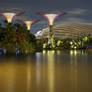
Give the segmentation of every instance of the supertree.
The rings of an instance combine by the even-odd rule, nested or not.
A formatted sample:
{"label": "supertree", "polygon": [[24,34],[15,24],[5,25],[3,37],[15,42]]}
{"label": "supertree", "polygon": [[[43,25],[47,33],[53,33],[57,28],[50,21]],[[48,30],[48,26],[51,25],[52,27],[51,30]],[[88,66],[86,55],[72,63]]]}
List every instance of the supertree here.
{"label": "supertree", "polygon": [[[62,12],[58,12],[56,13],[36,13],[39,15],[43,17],[47,20],[49,24],[49,29],[50,27],[49,32],[48,39],[48,43],[53,43],[54,35],[53,28],[54,22],[57,18],[66,14],[65,12],[60,13]],[[52,38],[52,42],[51,40]]]}
{"label": "supertree", "polygon": [[0,15],[4,17],[7,21],[8,23],[12,23],[13,19],[17,16],[18,16],[24,13],[24,11],[22,10],[16,9],[18,10],[10,10],[0,11]]}
{"label": "supertree", "polygon": [[41,20],[35,20],[27,19],[24,17],[25,18],[22,17],[15,20],[26,25],[28,31],[30,31],[33,24],[34,24],[40,21]]}
{"label": "supertree", "polygon": [[31,26],[36,23],[40,21],[41,20],[25,20],[23,21],[25,25],[26,23],[27,30],[31,31],[29,30],[31,30]]}
{"label": "supertree", "polygon": [[[29,37],[29,54],[30,52],[30,39],[31,39],[33,40],[32,35],[32,33],[30,36],[30,32],[32,25],[40,21],[41,20],[35,20],[25,19],[27,20],[23,19],[19,18],[21,19],[17,19],[17,21],[18,21],[25,24],[28,31]],[[31,37],[31,38],[30,38],[30,37]]]}
{"label": "supertree", "polygon": [[54,38],[53,26],[54,22],[57,18],[66,14],[65,12],[62,13],[60,12],[56,13],[36,13],[39,15],[45,18],[46,20],[47,18],[47,22],[48,20],[50,30],[49,30],[48,43],[51,38]]}

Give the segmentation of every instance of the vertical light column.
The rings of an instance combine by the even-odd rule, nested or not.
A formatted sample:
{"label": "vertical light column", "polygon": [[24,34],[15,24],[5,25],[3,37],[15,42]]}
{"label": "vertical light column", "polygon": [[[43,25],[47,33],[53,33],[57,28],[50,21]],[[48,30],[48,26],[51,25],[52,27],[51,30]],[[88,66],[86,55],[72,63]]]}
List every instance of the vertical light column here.
{"label": "vertical light column", "polygon": [[54,74],[55,70],[54,72],[55,68],[55,62],[54,58],[55,52],[53,49],[52,51],[48,51],[47,53],[48,61],[48,78],[49,88],[49,92],[54,92],[54,88],[55,82],[54,83],[55,79],[54,77],[55,75]]}
{"label": "vertical light column", "polygon": [[31,89],[31,65],[30,58],[28,56],[27,67],[27,92],[30,92],[31,91],[30,87]]}
{"label": "vertical light column", "polygon": [[70,50],[70,76],[71,80],[70,78],[71,82],[71,87],[73,91],[77,92],[78,90],[78,64],[76,63],[78,63],[77,59],[78,51],[74,50]]}

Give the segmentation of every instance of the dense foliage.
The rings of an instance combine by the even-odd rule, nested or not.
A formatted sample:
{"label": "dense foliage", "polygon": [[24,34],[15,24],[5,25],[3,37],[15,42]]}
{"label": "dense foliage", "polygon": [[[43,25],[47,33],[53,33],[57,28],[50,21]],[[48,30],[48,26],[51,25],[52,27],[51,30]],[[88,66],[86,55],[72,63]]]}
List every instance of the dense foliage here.
{"label": "dense foliage", "polygon": [[25,54],[32,53],[38,50],[39,49],[40,49],[37,44],[37,43],[36,39],[34,35],[30,33],[31,32],[27,30],[25,25],[17,23],[10,24],[6,23],[2,24],[4,25],[0,25],[0,48],[5,49],[7,54],[16,54],[14,53],[18,54],[16,53]]}
{"label": "dense foliage", "polygon": [[69,39],[71,38],[64,39],[60,39],[62,40],[58,39],[50,38],[50,40],[45,39],[41,40],[40,39],[40,44],[44,45],[43,46],[43,49],[85,49],[90,46],[92,46],[92,36],[90,35],[83,35],[83,36],[75,38],[73,38]]}

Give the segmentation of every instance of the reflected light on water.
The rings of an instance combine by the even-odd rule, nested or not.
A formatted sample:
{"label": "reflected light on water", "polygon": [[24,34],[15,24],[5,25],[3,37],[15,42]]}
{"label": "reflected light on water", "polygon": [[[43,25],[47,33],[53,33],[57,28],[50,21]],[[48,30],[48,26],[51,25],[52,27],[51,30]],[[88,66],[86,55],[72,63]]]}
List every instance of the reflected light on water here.
{"label": "reflected light on water", "polygon": [[36,80],[38,88],[39,86],[40,82],[40,78],[41,72],[40,74],[41,69],[40,71],[40,66],[41,60],[40,62],[41,58],[41,54],[39,53],[37,53],[36,56]]}
{"label": "reflected light on water", "polygon": [[43,50],[43,55],[47,54],[46,53],[46,50]]}
{"label": "reflected light on water", "polygon": [[84,55],[88,55],[87,51],[85,50],[86,51],[82,50],[70,50],[70,54],[71,56]]}
{"label": "reflected light on water", "polygon": [[61,51],[59,50],[57,50],[57,55],[61,55]]}
{"label": "reflected light on water", "polygon": [[71,64],[70,70],[70,74],[71,82],[71,86],[74,91],[75,92],[77,92],[78,86],[78,70],[77,59],[77,55],[81,53],[76,50],[71,50],[70,53],[70,66]]}
{"label": "reflected light on water", "polygon": [[75,56],[81,52],[77,52],[77,50],[70,50],[70,55],[74,55]]}
{"label": "reflected light on water", "polygon": [[31,80],[31,67],[30,58],[28,58],[27,63],[27,92],[30,92]]}
{"label": "reflected light on water", "polygon": [[[43,51],[43,53],[40,52],[35,54],[31,54],[31,55],[21,59],[22,58],[17,57],[16,59],[15,57],[11,59],[0,58],[0,92],[92,92],[92,71],[92,55],[88,55],[85,51],[80,51],[76,50],[68,51],[67,52],[50,50],[51,51]],[[59,54],[56,53],[61,53],[61,55]]]}
{"label": "reflected light on water", "polygon": [[55,51],[53,50],[54,51],[49,51],[47,52],[48,60],[48,76],[49,88],[49,92],[54,92],[54,62],[55,64],[54,57]]}
{"label": "reflected light on water", "polygon": [[8,66],[7,69],[7,81],[6,79],[5,84],[7,86],[4,86],[8,88],[6,88],[7,92],[13,92],[14,91],[14,87],[15,79],[14,80],[15,76],[15,69],[12,69],[13,66],[11,65],[5,65]]}
{"label": "reflected light on water", "polygon": [[[78,84],[79,86],[78,76],[80,76],[79,73],[78,69],[79,70],[78,68],[80,66],[78,65],[79,61],[79,56],[81,60],[80,62],[83,63],[81,62],[85,63],[86,62],[87,64],[87,54],[88,56],[87,52],[82,50],[83,51],[79,50],[70,50],[70,62],[71,68],[70,66],[70,71],[71,75],[70,73],[71,82],[71,86],[74,91],[74,92],[78,92]],[[85,68],[86,68],[86,67],[85,66]],[[84,76],[83,75],[83,77],[84,77]]]}

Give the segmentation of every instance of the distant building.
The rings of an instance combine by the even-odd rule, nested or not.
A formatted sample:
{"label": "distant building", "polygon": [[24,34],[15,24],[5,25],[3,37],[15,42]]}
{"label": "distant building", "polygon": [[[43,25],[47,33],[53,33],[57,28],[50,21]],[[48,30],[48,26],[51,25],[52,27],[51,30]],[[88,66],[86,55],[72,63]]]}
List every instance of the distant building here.
{"label": "distant building", "polygon": [[[62,39],[69,38],[73,38],[80,37],[84,35],[90,35],[88,34],[92,35],[92,25],[88,24],[74,24],[70,23],[72,24],[61,24],[57,25],[53,28],[54,34],[56,39]],[[46,29],[42,29],[39,33],[38,31],[36,34],[37,39],[44,39],[48,38],[49,34],[49,28],[44,28]]]}

